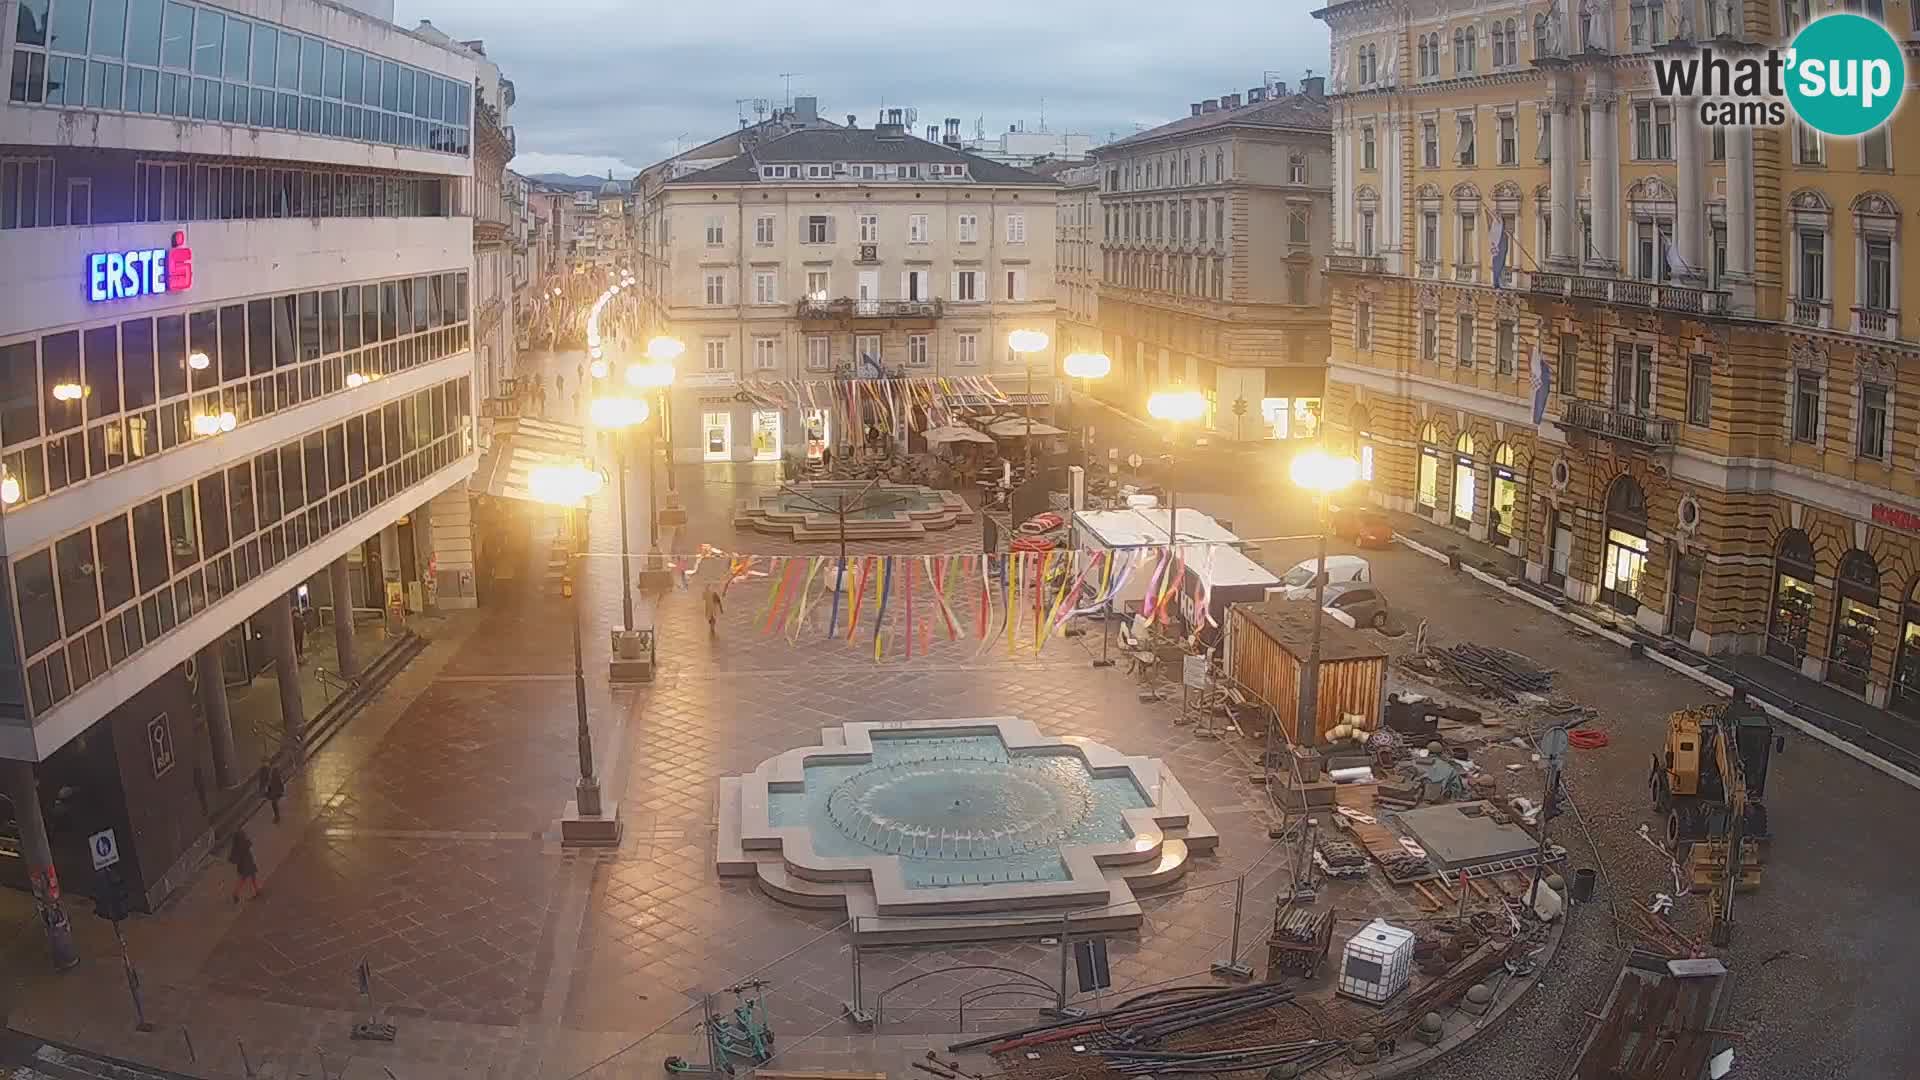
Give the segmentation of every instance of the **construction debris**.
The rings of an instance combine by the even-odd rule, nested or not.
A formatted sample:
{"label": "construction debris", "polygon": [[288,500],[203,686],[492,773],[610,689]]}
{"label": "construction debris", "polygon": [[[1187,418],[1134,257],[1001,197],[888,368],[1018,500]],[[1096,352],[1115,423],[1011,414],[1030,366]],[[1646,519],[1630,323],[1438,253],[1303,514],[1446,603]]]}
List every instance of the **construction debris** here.
{"label": "construction debris", "polygon": [[1536,665],[1530,658],[1510,650],[1467,643],[1441,648],[1430,648],[1409,658],[1409,664],[1431,673],[1448,675],[1471,690],[1510,703],[1517,702],[1521,693],[1545,695],[1551,690],[1553,672]]}

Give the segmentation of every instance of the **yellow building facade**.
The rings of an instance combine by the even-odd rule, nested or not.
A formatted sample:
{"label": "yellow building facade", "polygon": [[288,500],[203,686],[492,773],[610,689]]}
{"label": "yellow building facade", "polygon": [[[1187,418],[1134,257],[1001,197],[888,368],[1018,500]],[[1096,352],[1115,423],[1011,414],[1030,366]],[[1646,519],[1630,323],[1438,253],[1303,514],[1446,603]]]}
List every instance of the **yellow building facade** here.
{"label": "yellow building facade", "polygon": [[[1920,209],[1919,119],[1911,108],[1861,139],[1828,139],[1800,126],[1716,130],[1701,124],[1693,103],[1654,92],[1652,57],[1786,41],[1809,11],[1770,0],[1354,1],[1318,11],[1332,32],[1335,187],[1328,429],[1359,454],[1375,500],[1506,547],[1532,579],[1710,653],[1760,653],[1875,704],[1920,716],[1920,326],[1905,324],[1904,215]],[[1910,0],[1869,7],[1914,51],[1920,44]],[[1495,287],[1493,247],[1506,235],[1505,280]]]}

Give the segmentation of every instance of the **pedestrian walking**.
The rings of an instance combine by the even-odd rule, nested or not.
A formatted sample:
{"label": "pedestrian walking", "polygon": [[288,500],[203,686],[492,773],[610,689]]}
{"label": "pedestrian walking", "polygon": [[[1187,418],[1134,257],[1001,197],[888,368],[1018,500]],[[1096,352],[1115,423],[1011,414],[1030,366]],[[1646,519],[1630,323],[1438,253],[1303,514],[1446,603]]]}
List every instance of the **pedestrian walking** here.
{"label": "pedestrian walking", "polygon": [[272,760],[262,764],[258,776],[260,794],[271,807],[274,824],[278,824],[282,821],[280,803],[285,793],[285,781],[277,765]]}
{"label": "pedestrian walking", "polygon": [[231,842],[229,860],[235,868],[236,879],[231,902],[238,904],[244,887],[251,886],[253,899],[257,899],[262,893],[258,880],[258,869],[252,842],[245,829],[241,828],[235,832]]}
{"label": "pedestrian walking", "polygon": [[717,619],[723,611],[723,604],[719,593],[710,584],[703,586],[703,605],[711,636],[717,637]]}

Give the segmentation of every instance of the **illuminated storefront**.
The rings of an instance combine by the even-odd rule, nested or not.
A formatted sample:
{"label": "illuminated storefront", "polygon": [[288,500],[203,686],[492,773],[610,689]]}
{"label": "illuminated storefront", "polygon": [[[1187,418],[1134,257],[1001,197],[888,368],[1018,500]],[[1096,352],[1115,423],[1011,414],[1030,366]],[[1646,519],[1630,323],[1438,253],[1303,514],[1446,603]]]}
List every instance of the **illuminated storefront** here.
{"label": "illuminated storefront", "polygon": [[1842,557],[1836,579],[1837,606],[1827,672],[1827,681],[1858,694],[1865,694],[1871,677],[1874,650],[1878,636],[1879,570],[1872,556],[1856,548]]}
{"label": "illuminated storefront", "polygon": [[1643,491],[1631,476],[1621,476],[1614,483],[1609,493],[1606,516],[1606,541],[1603,553],[1602,580],[1602,598],[1620,613],[1632,615],[1639,609],[1638,591],[1649,551],[1646,503]]}
{"label": "illuminated storefront", "polygon": [[1518,484],[1514,470],[1515,454],[1511,444],[1502,444],[1496,449],[1492,477],[1489,522],[1492,532],[1510,540],[1513,533],[1516,506],[1518,499]]}
{"label": "illuminated storefront", "polygon": [[1812,544],[1806,533],[1798,529],[1788,529],[1781,534],[1776,551],[1773,595],[1768,625],[1766,649],[1768,655],[1797,668],[1806,654],[1815,595],[1813,584],[1816,576]]}
{"label": "illuminated storefront", "polygon": [[1471,433],[1462,433],[1456,441],[1454,465],[1452,507],[1453,524],[1458,528],[1465,529],[1471,526],[1475,502],[1476,488],[1476,477],[1473,465],[1474,442]]}

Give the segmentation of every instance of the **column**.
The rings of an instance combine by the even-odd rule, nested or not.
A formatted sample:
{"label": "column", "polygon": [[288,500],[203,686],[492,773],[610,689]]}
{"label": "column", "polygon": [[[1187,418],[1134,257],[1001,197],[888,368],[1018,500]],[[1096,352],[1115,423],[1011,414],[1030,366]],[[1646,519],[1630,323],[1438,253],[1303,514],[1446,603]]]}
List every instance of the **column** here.
{"label": "column", "polygon": [[32,761],[0,760],[0,780],[15,810],[21,841],[21,853],[26,861],[29,880],[48,940],[53,964],[58,971],[74,967],[79,961],[69,922],[60,902],[60,888],[47,835]]}
{"label": "column", "polygon": [[[1615,93],[1603,82],[1596,87],[1590,99],[1591,114],[1589,136],[1593,150],[1591,200],[1595,254],[1609,270],[1617,270],[1620,264],[1618,212],[1619,196],[1619,138],[1616,126]],[[1578,246],[1578,222],[1574,220],[1572,234]],[[1596,74],[1595,78],[1610,81],[1610,75]]]}
{"label": "column", "polygon": [[1551,88],[1550,175],[1550,213],[1554,224],[1549,253],[1550,262],[1563,267],[1574,264],[1578,257],[1578,215],[1576,158],[1578,147],[1573,126],[1578,114],[1574,106],[1570,76],[1560,75]]}
{"label": "column", "polygon": [[340,677],[351,679],[359,673],[359,664],[354,654],[353,607],[348,561],[343,554],[328,565],[330,590],[332,597],[332,616],[337,656],[336,663]]}
{"label": "column", "polygon": [[216,785],[222,790],[231,789],[244,779],[239,770],[225,685],[224,637],[205,646],[195,654],[194,667],[200,706],[208,726],[211,753]]}
{"label": "column", "polygon": [[1694,109],[1684,101],[1675,99],[1673,117],[1678,191],[1675,224],[1675,246],[1681,260],[1689,270],[1686,283],[1693,284],[1703,278],[1706,265],[1703,254],[1704,240],[1704,165],[1701,143],[1703,134]]}
{"label": "column", "polygon": [[1753,259],[1755,200],[1753,129],[1747,127],[1734,127],[1727,130],[1727,166],[1728,188],[1727,211],[1727,268],[1729,277],[1741,281],[1750,280],[1754,272]]}
{"label": "column", "polygon": [[285,734],[283,749],[302,748],[305,738],[304,706],[299,681],[299,667],[293,628],[293,615],[290,596],[283,594],[263,609],[259,617],[265,620],[269,645],[272,650]]}

